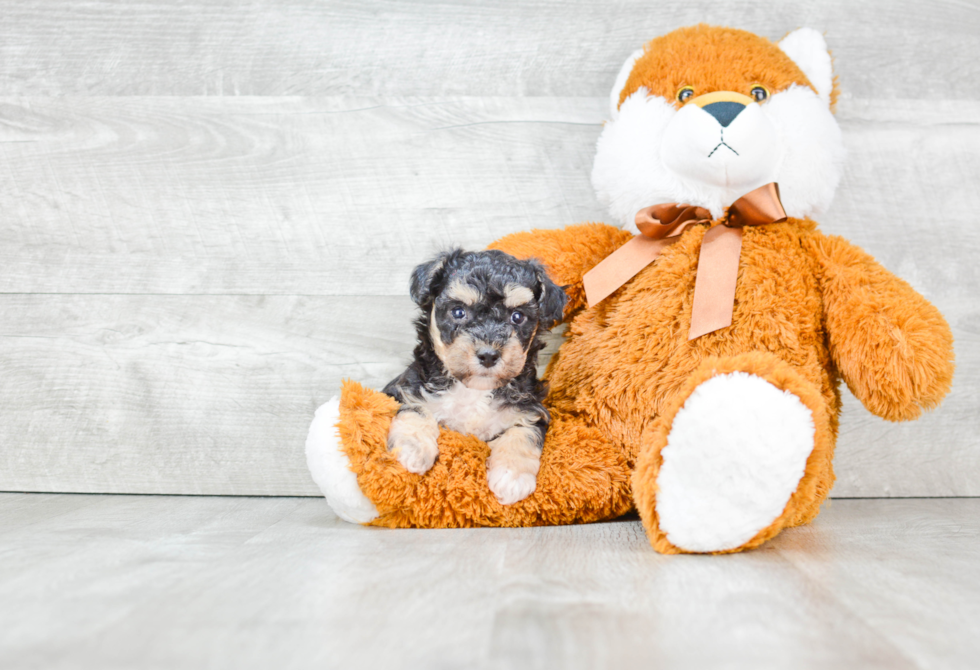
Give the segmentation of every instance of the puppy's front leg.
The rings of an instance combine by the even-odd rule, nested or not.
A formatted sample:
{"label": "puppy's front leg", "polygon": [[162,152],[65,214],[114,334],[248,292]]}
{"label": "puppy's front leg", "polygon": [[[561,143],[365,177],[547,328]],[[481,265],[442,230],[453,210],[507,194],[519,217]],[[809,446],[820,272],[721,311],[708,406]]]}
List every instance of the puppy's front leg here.
{"label": "puppy's front leg", "polygon": [[515,503],[529,496],[536,489],[536,476],[539,470],[541,450],[543,441],[541,430],[535,427],[525,426],[516,426],[507,430],[497,438],[489,442],[491,454],[488,460],[488,485],[500,503],[506,505]]}
{"label": "puppy's front leg", "polygon": [[409,472],[423,474],[431,468],[438,455],[438,446],[439,426],[435,419],[424,408],[402,408],[392,420],[388,435],[388,450],[395,454],[397,459]]}

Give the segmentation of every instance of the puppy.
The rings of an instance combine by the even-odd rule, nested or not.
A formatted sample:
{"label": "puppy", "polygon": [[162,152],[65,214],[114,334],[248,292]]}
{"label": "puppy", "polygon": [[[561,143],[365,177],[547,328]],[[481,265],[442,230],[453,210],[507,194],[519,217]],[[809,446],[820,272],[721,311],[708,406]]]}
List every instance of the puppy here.
{"label": "puppy", "polygon": [[549,278],[538,261],[520,261],[501,251],[466,252],[456,248],[414,269],[409,294],[422,310],[416,324],[418,339],[412,364],[383,391],[403,404],[389,429],[388,448],[408,471],[421,474],[429,470],[438,456],[439,425],[486,440],[492,450],[488,465],[488,485],[502,504],[512,504],[529,496],[535,489],[542,445],[550,417],[542,402],[546,391],[536,374],[536,355],[544,345],[539,337],[561,319],[567,296]]}

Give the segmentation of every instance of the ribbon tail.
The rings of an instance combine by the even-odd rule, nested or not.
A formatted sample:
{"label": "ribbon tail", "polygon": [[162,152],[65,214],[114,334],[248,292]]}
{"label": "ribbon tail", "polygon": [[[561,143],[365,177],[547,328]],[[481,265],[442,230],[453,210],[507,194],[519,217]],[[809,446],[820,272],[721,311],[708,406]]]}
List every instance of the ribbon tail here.
{"label": "ribbon tail", "polygon": [[718,225],[711,229],[705,234],[700,251],[694,293],[689,340],[693,339],[731,325],[742,240],[742,229]]}
{"label": "ribbon tail", "polygon": [[677,237],[655,240],[639,235],[629,241],[583,275],[583,283],[589,308],[593,307],[618,289],[659,256],[663,249],[678,239]]}

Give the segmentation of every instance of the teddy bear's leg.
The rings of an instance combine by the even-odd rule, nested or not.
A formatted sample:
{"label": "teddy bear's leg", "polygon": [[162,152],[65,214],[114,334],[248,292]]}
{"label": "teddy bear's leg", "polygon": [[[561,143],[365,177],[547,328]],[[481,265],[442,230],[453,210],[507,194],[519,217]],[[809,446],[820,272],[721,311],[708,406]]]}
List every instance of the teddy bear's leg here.
{"label": "teddy bear's leg", "polygon": [[706,360],[695,372],[673,404],[645,433],[633,478],[634,497],[653,546],[662,553],[694,552],[699,553],[738,551],[757,546],[789,526],[807,522],[816,515],[833,482],[831,462],[835,433],[828,410],[828,399],[797,370],[769,353],[756,352],[728,358]]}
{"label": "teddy bear's leg", "polygon": [[352,523],[393,525],[405,527],[415,525],[401,513],[417,486],[419,476],[408,471],[397,459],[397,455],[388,450],[389,430],[399,407],[398,403],[390,397],[351,381],[345,381],[339,399],[333,399],[319,408],[310,427],[306,444],[307,463],[312,476],[332,508],[339,517]]}
{"label": "teddy bear's leg", "polygon": [[340,416],[340,399],[335,397],[317,409],[306,440],[306,458],[311,475],[333,510],[341,519],[353,523],[367,523],[379,516],[376,507],[361,491],[347,455],[343,449],[337,426]]}
{"label": "teddy bear's leg", "polygon": [[311,473],[337,515],[351,522],[391,527],[414,527],[519,526],[581,523],[616,518],[633,508],[630,486],[630,467],[624,447],[610,441],[602,432],[577,416],[553,414],[543,450],[533,492],[515,504],[502,504],[489,488],[487,467],[492,448],[475,437],[441,429],[438,442],[439,454],[431,469],[421,476],[405,469],[387,447],[387,433],[399,404],[389,397],[350,381],[344,385],[339,404],[331,402],[318,409],[307,442],[307,457]]}

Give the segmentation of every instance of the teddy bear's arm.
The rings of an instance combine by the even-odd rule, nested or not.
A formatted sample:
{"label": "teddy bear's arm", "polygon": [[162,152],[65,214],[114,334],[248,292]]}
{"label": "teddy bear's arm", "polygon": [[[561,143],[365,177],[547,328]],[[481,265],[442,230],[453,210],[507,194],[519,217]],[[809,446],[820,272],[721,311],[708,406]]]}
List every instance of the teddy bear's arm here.
{"label": "teddy bear's arm", "polygon": [[555,230],[538,229],[508,235],[492,243],[489,248],[503,251],[521,259],[536,258],[545,265],[552,280],[559,285],[564,287],[569,299],[565,312],[566,319],[586,305],[586,299],[582,281],[583,275],[610,254],[632,238],[631,233],[606,224],[586,223]]}
{"label": "teddy bear's arm", "polygon": [[811,239],[812,250],[819,264],[826,326],[831,356],[852,393],[872,412],[888,420],[909,420],[936,406],[950,389],[954,368],[951,330],[940,312],[908,284],[877,263],[871,256],[842,238],[817,233]]}

